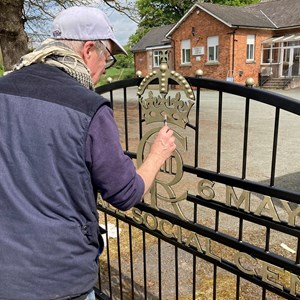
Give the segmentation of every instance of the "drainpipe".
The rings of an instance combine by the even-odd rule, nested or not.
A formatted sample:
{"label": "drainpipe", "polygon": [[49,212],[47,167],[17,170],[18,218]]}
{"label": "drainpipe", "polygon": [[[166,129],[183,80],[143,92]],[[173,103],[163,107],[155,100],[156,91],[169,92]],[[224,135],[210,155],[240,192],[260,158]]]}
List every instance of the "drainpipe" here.
{"label": "drainpipe", "polygon": [[235,35],[236,31],[240,28],[238,27],[237,26],[231,34],[232,34],[232,40],[233,44],[232,51],[232,74],[231,74],[234,80],[234,76],[235,60],[235,43],[237,40],[235,39]]}

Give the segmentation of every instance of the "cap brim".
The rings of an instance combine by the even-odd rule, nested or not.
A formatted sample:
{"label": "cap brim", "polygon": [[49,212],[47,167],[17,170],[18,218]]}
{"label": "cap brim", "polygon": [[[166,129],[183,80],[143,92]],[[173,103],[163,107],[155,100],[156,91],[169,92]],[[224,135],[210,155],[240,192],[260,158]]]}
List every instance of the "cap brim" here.
{"label": "cap brim", "polygon": [[123,54],[128,55],[127,51],[123,48],[124,47],[120,45],[115,39],[111,39],[112,43],[113,43],[112,48],[111,50],[113,55],[119,54]]}

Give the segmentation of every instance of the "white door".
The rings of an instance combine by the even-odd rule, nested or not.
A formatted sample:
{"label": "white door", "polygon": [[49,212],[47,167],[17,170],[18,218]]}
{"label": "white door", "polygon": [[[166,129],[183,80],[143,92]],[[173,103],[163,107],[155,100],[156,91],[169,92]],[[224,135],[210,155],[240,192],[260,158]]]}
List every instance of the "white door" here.
{"label": "white door", "polygon": [[283,61],[282,68],[282,76],[286,76],[290,77],[295,76],[300,76],[300,47],[290,47],[288,48],[284,48],[283,51],[283,58],[282,63]]}
{"label": "white door", "polygon": [[292,49],[290,48],[284,48],[283,51],[283,58],[282,63],[283,61],[282,68],[282,76],[291,76],[291,72],[290,68],[291,64],[291,53]]}
{"label": "white door", "polygon": [[292,75],[290,76],[300,76],[300,47],[298,48],[293,48],[292,65],[291,70],[292,68]]}

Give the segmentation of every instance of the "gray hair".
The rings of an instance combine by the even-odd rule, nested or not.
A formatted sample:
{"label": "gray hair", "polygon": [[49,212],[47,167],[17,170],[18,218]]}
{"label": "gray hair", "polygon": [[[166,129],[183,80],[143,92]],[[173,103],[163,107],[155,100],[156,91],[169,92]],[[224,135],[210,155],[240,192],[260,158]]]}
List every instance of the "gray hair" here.
{"label": "gray hair", "polygon": [[[63,44],[70,48],[75,52],[79,54],[83,48],[84,45],[86,41],[70,40],[60,40]],[[98,41],[93,41],[95,42],[95,46],[98,51],[99,55],[103,54],[107,47],[109,42],[108,40],[96,40]]]}

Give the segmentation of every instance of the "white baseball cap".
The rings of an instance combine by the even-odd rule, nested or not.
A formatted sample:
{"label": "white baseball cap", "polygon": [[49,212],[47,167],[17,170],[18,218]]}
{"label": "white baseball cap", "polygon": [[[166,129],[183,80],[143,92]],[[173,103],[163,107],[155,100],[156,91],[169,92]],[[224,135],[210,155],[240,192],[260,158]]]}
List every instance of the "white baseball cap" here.
{"label": "white baseball cap", "polygon": [[120,45],[115,36],[110,22],[108,18],[104,13],[104,12],[97,8],[76,6],[65,9],[57,15],[53,21],[51,31],[51,37],[54,39],[65,39],[85,41],[102,40],[111,40],[112,44],[112,54],[117,54],[122,53],[127,55],[126,50]]}

